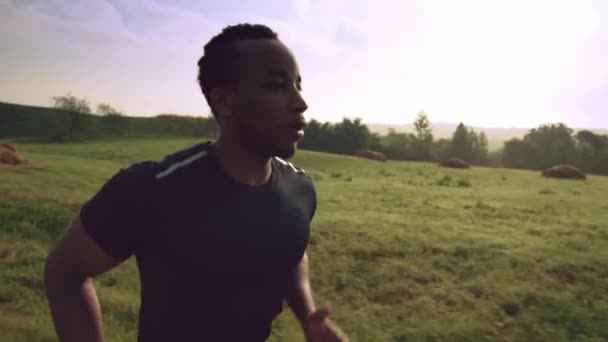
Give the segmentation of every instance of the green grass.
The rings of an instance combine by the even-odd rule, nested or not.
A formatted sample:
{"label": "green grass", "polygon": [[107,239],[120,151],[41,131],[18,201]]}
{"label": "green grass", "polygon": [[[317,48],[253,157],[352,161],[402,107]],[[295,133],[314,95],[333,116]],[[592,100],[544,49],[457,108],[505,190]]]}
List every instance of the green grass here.
{"label": "green grass", "polygon": [[[320,199],[309,250],[316,301],[320,304],[331,303],[335,310],[334,320],[348,333],[352,341],[597,341],[608,340],[608,215],[608,178],[592,176],[587,181],[568,181],[541,178],[537,172],[496,169],[448,170],[426,163],[389,162],[381,163],[354,158],[302,151],[294,159],[315,181]],[[20,167],[0,167],[0,341],[51,341],[55,339],[42,285],[42,264],[51,244],[65,228],[72,214],[113,173],[135,161],[159,158],[175,150],[198,142],[191,139],[121,140],[57,144],[16,143],[16,147],[33,163]],[[105,330],[109,341],[134,341],[136,334],[139,283],[135,264],[131,261],[95,280],[104,313]],[[275,323],[271,341],[302,341],[301,332],[287,309]]]}

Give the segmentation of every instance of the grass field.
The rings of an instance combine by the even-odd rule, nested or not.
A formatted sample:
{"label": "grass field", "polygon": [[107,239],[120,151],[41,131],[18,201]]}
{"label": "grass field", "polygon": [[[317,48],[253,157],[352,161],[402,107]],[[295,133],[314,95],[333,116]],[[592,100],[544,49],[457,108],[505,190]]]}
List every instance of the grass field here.
{"label": "grass field", "polygon": [[[318,304],[331,303],[335,310],[334,318],[354,341],[608,341],[608,178],[591,176],[587,181],[567,181],[540,178],[537,172],[499,169],[448,170],[426,163],[389,162],[381,163],[354,158],[300,151],[295,160],[315,181],[320,199],[309,250],[312,270],[312,281]],[[163,139],[84,142],[56,144],[14,143],[32,163],[21,167],[0,166],[0,341],[55,341],[44,293],[42,277],[43,261],[52,243],[64,229],[79,205],[95,192],[110,175],[135,161],[160,158],[166,154],[197,142],[191,139]],[[108,341],[135,341],[136,333],[139,283],[135,264],[130,261],[96,280]],[[287,309],[275,323],[271,341],[302,341],[301,332]]]}

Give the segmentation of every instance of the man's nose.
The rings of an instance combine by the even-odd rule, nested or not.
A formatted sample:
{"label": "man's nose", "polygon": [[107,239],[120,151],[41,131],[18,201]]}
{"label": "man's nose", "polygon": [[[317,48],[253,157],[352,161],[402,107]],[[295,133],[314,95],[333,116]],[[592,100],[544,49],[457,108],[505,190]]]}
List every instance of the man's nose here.
{"label": "man's nose", "polygon": [[296,89],[294,92],[293,101],[292,103],[294,111],[300,114],[304,112],[308,109],[308,106],[302,95],[300,91]]}

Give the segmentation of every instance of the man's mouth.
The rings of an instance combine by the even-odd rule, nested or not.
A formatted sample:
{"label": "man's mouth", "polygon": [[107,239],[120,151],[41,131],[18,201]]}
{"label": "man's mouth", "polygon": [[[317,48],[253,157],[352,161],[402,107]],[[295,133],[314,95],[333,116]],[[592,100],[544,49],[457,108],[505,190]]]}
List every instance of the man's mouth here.
{"label": "man's mouth", "polygon": [[296,124],[289,125],[289,131],[290,135],[293,140],[297,140],[301,139],[304,135],[304,130],[305,124],[303,123],[294,123]]}

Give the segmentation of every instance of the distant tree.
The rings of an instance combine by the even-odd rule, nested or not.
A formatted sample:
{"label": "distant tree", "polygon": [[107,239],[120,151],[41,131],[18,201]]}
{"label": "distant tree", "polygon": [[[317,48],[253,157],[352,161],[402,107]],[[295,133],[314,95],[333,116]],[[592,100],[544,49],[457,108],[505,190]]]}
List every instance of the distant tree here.
{"label": "distant tree", "polygon": [[471,138],[468,129],[461,122],[457,127],[452,137],[450,151],[451,157],[455,157],[461,159],[470,163],[473,162],[473,142]]}
{"label": "distant tree", "polygon": [[573,164],[580,164],[580,155],[577,155],[577,147],[576,142],[572,134],[572,130],[562,123],[545,125],[531,130],[525,135],[523,139],[512,139],[506,142],[504,146],[503,161],[504,165],[508,167],[526,168],[533,169],[545,169],[562,163]]}
{"label": "distant tree", "polygon": [[368,127],[360,121],[359,117],[353,120],[345,118],[340,123],[332,124],[327,122],[322,123],[314,119],[312,119],[307,123],[303,140],[299,143],[299,147],[303,149],[341,154],[354,155],[373,146],[378,148],[381,144],[380,137],[371,133]]}
{"label": "distant tree", "polygon": [[[608,147],[605,147],[600,151],[596,157],[595,162],[595,168],[591,171],[598,174],[607,175],[608,175]],[[605,140],[608,140],[608,136],[607,139]]]}
{"label": "distant tree", "polygon": [[529,145],[532,151],[532,155],[530,159],[532,168],[541,169],[548,168],[563,163],[575,164],[576,160],[576,143],[572,135],[573,131],[561,122],[557,124],[543,125],[538,128],[533,129],[523,138]]}
{"label": "distant tree", "polygon": [[414,123],[416,133],[415,144],[415,154],[414,159],[422,161],[427,161],[431,159],[432,153],[431,154],[433,139],[432,129],[428,117],[424,111],[420,111]]}
{"label": "distant tree", "polygon": [[54,108],[62,110],[69,112],[82,113],[89,114],[92,112],[91,109],[90,104],[87,98],[78,98],[72,95],[71,96],[71,92],[67,92],[65,96],[54,96],[50,98],[54,101]]}
{"label": "distant tree", "polygon": [[354,155],[363,150],[368,149],[370,141],[371,133],[366,125],[362,124],[360,117],[352,120],[344,118],[343,121],[335,125],[333,130],[334,134],[333,148],[335,148],[334,152],[344,154]]}
{"label": "distant tree", "polygon": [[532,149],[527,141],[522,139],[514,138],[513,139],[506,141],[504,145],[502,160],[503,165],[507,167],[520,168],[532,168],[532,159],[534,158]]}
{"label": "distant tree", "polygon": [[487,165],[488,161],[488,140],[486,134],[483,132],[478,132],[471,128],[467,128],[463,123],[460,123],[453,134],[450,144],[448,156],[455,157],[463,160],[470,164]]}
{"label": "distant tree", "polygon": [[110,105],[105,103],[101,103],[97,105],[97,113],[101,115],[123,115],[122,113],[114,108]]}
{"label": "distant tree", "polygon": [[433,141],[432,146],[432,159],[435,161],[442,161],[450,157],[451,151],[451,139],[441,138]]}
{"label": "distant tree", "polygon": [[474,130],[469,130],[469,136],[472,142],[472,163],[480,165],[486,165],[488,162],[488,140],[485,132],[477,132]]}
{"label": "distant tree", "polygon": [[599,135],[587,130],[583,130],[576,133],[577,146],[577,158],[579,167],[589,172],[604,174],[608,174],[608,136],[603,135]]}
{"label": "distant tree", "polygon": [[487,165],[493,167],[504,167],[503,159],[504,155],[504,147],[494,151],[488,152],[487,163]]}
{"label": "distant tree", "polygon": [[333,126],[329,122],[322,123],[312,118],[307,124],[305,129],[305,133],[303,138],[299,145],[300,148],[310,150],[326,152],[332,152]]}
{"label": "distant tree", "polygon": [[596,136],[593,132],[584,130],[586,131],[580,131],[576,134],[576,138],[578,142],[577,151],[577,155],[578,163],[579,167],[583,169],[588,171],[594,168],[595,160],[596,155],[598,150],[597,146],[596,146],[598,142]]}
{"label": "distant tree", "polygon": [[369,148],[370,149],[374,151],[383,152],[383,148],[381,136],[377,133],[373,133],[370,135]]}
{"label": "distant tree", "polygon": [[415,149],[414,147],[416,139],[415,135],[411,133],[397,133],[394,129],[390,128],[388,133],[383,140],[384,149],[384,153],[389,159],[402,160],[413,160],[415,157]]}
{"label": "distant tree", "polygon": [[[122,112],[114,108],[110,105],[105,103],[101,103],[97,105],[97,113],[102,115],[102,124],[104,131],[106,135],[123,135],[127,134],[130,130],[129,124],[129,120],[124,116]],[[185,117],[181,120],[186,120],[189,119]]]}
{"label": "distant tree", "polygon": [[74,139],[74,132],[85,130],[87,124],[90,124],[90,119],[86,114],[91,114],[91,108],[88,99],[84,98],[78,98],[72,95],[69,91],[65,96],[55,96],[51,97],[54,108],[61,111],[66,114],[67,118],[66,122],[67,134],[68,139]]}

